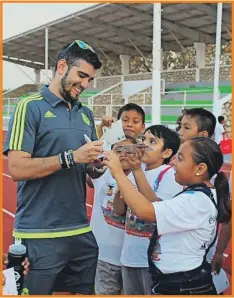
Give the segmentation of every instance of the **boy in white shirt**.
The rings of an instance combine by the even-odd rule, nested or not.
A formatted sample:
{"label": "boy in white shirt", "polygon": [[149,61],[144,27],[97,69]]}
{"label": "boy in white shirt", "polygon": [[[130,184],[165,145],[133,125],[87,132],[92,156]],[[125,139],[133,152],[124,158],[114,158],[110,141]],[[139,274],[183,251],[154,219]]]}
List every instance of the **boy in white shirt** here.
{"label": "boy in white shirt", "polygon": [[219,116],[218,118],[218,122],[216,123],[215,130],[215,140],[218,145],[220,145],[221,141],[224,139],[225,135],[224,122],[224,118],[223,116]]}
{"label": "boy in white shirt", "polygon": [[[95,283],[95,293],[101,295],[117,295],[121,293],[123,287],[122,280],[122,276],[120,258],[124,238],[125,220],[125,216],[117,218],[108,218],[108,214],[113,209],[112,205],[115,191],[117,186],[116,182],[111,175],[110,171],[108,169],[99,179],[93,179],[87,178],[87,182],[90,187],[94,186],[95,192],[94,202],[91,220],[91,226],[99,247],[99,253]],[[145,123],[145,114],[143,109],[138,104],[130,103],[125,105],[119,110],[117,118],[122,120],[123,129],[126,135],[133,137],[136,137],[144,131]],[[111,126],[112,120],[109,124],[103,121],[101,128],[105,125]],[[133,143],[133,140],[130,141],[130,137],[128,137],[127,143]],[[119,143],[114,145],[114,149]]]}
{"label": "boy in white shirt", "polygon": [[[180,141],[177,133],[162,125],[154,125],[146,129],[144,136],[144,143],[152,149],[152,151],[146,151],[142,159],[145,164],[145,170],[141,165],[141,158],[137,158],[128,156],[127,162],[131,165],[132,172],[128,177],[137,189],[151,201],[160,200],[166,200],[171,198],[182,190],[182,186],[175,182],[174,170],[169,164],[171,157],[175,155],[180,145]],[[155,225],[145,221],[139,220],[132,211],[128,207],[126,218],[126,224],[124,242],[121,257],[124,295],[151,295],[152,281],[150,274],[147,255],[147,251],[149,244],[149,240],[154,229]],[[114,209],[117,214],[125,214],[125,204],[119,193],[115,196],[114,205]]]}
{"label": "boy in white shirt", "polygon": [[[110,171],[108,168],[101,177],[97,179],[92,179],[92,182],[95,188],[95,194],[91,220],[91,224],[92,230],[97,242],[99,249],[98,263],[97,267],[95,283],[95,292],[99,295],[104,293],[107,294],[120,294],[122,289],[122,280],[120,258],[124,238],[125,222],[125,213],[122,217],[116,214],[113,209],[113,201],[117,186],[116,182],[112,176]],[[128,164],[124,158],[124,154],[114,149],[121,145],[125,145],[136,144],[136,140],[132,137],[126,135],[126,139],[114,145],[112,150],[119,156],[124,173],[128,176],[131,171]]]}

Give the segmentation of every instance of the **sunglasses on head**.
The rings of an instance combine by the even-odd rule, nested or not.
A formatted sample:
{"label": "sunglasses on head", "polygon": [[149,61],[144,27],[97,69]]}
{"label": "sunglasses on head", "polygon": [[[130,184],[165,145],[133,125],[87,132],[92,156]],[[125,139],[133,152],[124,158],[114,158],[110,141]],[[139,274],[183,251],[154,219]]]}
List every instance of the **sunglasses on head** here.
{"label": "sunglasses on head", "polygon": [[76,45],[81,49],[85,50],[89,50],[93,52],[94,54],[95,52],[92,47],[87,44],[83,41],[79,40],[76,40],[70,44],[64,51],[63,54],[71,47],[74,45]]}

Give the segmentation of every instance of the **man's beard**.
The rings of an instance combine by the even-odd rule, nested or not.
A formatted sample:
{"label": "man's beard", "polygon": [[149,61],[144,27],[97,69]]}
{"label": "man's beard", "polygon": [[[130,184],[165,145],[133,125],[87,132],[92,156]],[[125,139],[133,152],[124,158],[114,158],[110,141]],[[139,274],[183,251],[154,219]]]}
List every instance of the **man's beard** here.
{"label": "man's beard", "polygon": [[[59,91],[62,97],[63,97],[66,102],[70,102],[71,103],[79,100],[78,96],[73,96],[71,95],[71,91],[67,91],[66,88],[71,85],[67,83],[68,70],[63,78],[62,77],[61,83],[61,87]],[[75,84],[70,87],[72,88],[74,86],[78,87],[77,86],[77,84]],[[79,88],[80,90],[84,90],[83,89],[80,85]]]}

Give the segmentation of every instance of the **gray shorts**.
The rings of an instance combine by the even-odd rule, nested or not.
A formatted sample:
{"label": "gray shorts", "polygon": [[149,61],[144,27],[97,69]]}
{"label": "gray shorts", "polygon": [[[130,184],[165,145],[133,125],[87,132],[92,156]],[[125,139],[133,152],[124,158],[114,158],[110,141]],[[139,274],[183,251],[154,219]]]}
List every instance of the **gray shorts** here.
{"label": "gray shorts", "polygon": [[152,295],[151,289],[152,289],[153,284],[150,273],[149,272],[149,268],[138,268],[122,266],[123,289],[124,295]]}
{"label": "gray shorts", "polygon": [[95,280],[95,293],[98,295],[120,295],[122,291],[123,286],[122,279],[121,266],[118,266],[99,260],[98,261]]}
{"label": "gray shorts", "polygon": [[98,254],[98,247],[92,232],[83,234],[69,237],[67,237],[48,239],[24,239],[23,242],[27,248],[27,252],[30,263],[29,275],[25,279],[24,286],[28,288],[29,292],[29,295],[50,295],[54,292],[66,292],[84,294],[94,294],[94,285]]}

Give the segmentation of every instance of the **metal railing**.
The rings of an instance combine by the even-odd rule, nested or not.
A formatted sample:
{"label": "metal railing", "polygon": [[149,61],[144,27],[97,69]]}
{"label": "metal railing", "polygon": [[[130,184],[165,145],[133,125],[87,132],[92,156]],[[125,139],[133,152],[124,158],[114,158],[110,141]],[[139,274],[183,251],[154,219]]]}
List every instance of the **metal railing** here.
{"label": "metal railing", "polygon": [[[211,97],[210,103],[205,103],[206,101],[205,99],[203,104],[198,98],[198,103],[196,103],[196,100],[189,99],[189,95],[199,94],[197,90],[183,90],[181,91],[172,91],[166,92],[162,94],[161,101],[161,106],[166,107],[177,107],[182,109],[186,107],[193,106],[199,106],[202,104],[203,107],[212,107],[212,94]],[[96,107],[106,107],[106,115],[111,115],[110,112],[113,106],[120,107],[124,104],[125,99],[123,98],[121,93],[104,93],[89,98],[86,104],[88,106],[92,109]],[[135,94],[128,97],[128,102],[135,102],[141,105],[146,106],[151,106],[152,96],[152,92],[142,92]],[[6,116],[10,116],[12,113],[16,105],[20,99],[18,98],[3,98],[3,114]],[[105,103],[95,103],[96,100],[100,101],[103,95],[105,99]],[[199,93],[208,93],[207,89],[199,90]]]}
{"label": "metal railing", "polygon": [[[183,90],[181,91],[169,91],[163,93],[161,99],[161,105],[165,107],[176,107],[180,106],[183,108],[187,106],[201,105],[200,101],[203,101],[198,99],[196,104],[196,100],[189,99],[189,95],[194,95],[199,94],[197,90]],[[124,104],[124,100],[121,93],[104,93],[104,94],[95,96],[90,98],[89,105],[93,107],[96,106],[103,106],[103,104],[99,104],[95,103],[95,99],[100,100],[102,95],[105,97],[105,105],[107,109],[111,106],[117,105],[117,100],[119,105]],[[147,101],[152,100],[152,92],[141,92],[136,94],[128,96],[128,102],[135,102],[135,101],[141,105],[152,105]],[[211,107],[212,103],[213,93],[206,89],[202,90],[200,88],[199,93],[205,92],[203,93],[206,94],[211,93],[211,100],[210,98],[211,103],[207,104],[202,102],[202,106]],[[166,97],[171,96],[170,99]],[[205,103],[208,100],[204,100]]]}

